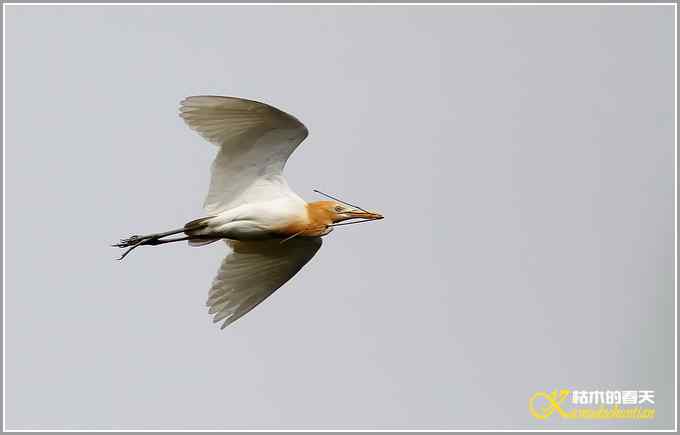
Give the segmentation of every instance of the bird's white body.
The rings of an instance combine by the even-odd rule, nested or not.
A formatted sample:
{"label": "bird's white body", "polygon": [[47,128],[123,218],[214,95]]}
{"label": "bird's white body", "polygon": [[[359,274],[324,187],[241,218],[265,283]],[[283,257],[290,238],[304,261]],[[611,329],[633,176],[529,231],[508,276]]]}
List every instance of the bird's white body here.
{"label": "bird's white body", "polygon": [[306,202],[297,197],[288,196],[268,201],[244,204],[232,209],[226,210],[204,220],[205,228],[189,233],[193,235],[211,239],[256,240],[271,239],[294,222],[305,223],[309,221]]}

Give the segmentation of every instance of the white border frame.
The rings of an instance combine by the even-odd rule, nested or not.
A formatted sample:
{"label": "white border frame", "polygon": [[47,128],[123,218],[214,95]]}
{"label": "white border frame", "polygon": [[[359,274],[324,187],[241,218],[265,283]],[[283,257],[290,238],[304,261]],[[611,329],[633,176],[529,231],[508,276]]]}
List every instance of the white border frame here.
{"label": "white border frame", "polygon": [[[397,433],[408,432],[677,432],[677,261],[677,90],[677,2],[645,3],[508,3],[359,3],[233,3],[108,3],[3,3],[3,67],[2,88],[3,92],[2,111],[2,138],[3,144],[2,157],[2,191],[3,219],[2,228],[3,236],[2,257],[3,267],[2,282],[3,288],[2,303],[2,364],[2,408],[3,432],[246,432],[283,432],[292,433],[327,432],[343,432],[347,433],[364,432],[393,432]],[[376,430],[368,430],[276,429],[272,430],[206,429],[169,430],[161,429],[108,429],[104,430],[70,429],[60,429],[38,430],[31,429],[7,430],[5,410],[6,399],[5,390],[5,277],[6,273],[5,262],[5,236],[6,232],[5,221],[6,198],[5,157],[5,108],[5,44],[6,40],[5,27],[5,12],[7,6],[285,6],[455,6],[674,6],[674,33],[675,43],[674,74],[675,78],[674,99],[675,122],[674,127],[674,240],[674,326],[675,330],[674,339],[675,343],[674,356],[675,412],[673,429],[606,429],[602,430],[588,429],[528,429],[478,430],[470,429]]]}

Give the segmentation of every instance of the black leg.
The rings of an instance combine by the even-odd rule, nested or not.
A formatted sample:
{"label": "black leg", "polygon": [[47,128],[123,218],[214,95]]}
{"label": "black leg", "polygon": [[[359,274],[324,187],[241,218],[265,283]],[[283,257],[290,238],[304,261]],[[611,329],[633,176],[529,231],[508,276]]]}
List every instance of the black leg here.
{"label": "black leg", "polygon": [[126,247],[137,246],[140,241],[159,239],[167,236],[185,232],[183,227],[182,229],[173,230],[161,233],[152,234],[148,235],[134,235],[126,239],[121,239],[119,243],[111,246],[123,248]]}
{"label": "black leg", "polygon": [[151,240],[146,243],[143,243],[143,245],[147,245],[154,246],[169,243],[188,240],[190,239],[189,235],[184,237],[179,237],[170,239],[166,239],[162,240],[154,239]]}
{"label": "black leg", "polygon": [[[118,247],[129,247],[122,255],[118,260],[122,260],[133,250],[140,246],[152,246],[181,241],[188,240],[190,239],[189,235],[184,237],[179,237],[171,239],[161,240],[157,237],[145,238],[140,237],[135,243],[131,243],[129,238],[125,243],[121,242],[121,243],[117,245],[112,245]],[[172,233],[176,234],[177,232]]]}

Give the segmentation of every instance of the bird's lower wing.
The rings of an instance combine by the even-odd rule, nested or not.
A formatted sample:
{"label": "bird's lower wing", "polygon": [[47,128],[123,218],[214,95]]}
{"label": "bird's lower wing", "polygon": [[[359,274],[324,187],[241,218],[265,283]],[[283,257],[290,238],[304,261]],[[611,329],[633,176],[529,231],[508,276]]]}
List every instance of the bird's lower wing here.
{"label": "bird's lower wing", "polygon": [[224,259],[210,290],[207,304],[210,308],[209,313],[214,315],[214,323],[225,320],[220,328],[224,328],[251,310],[294,276],[315,254],[322,245],[321,238],[295,238],[284,242],[277,240],[244,242],[236,241],[228,241],[234,251]]}

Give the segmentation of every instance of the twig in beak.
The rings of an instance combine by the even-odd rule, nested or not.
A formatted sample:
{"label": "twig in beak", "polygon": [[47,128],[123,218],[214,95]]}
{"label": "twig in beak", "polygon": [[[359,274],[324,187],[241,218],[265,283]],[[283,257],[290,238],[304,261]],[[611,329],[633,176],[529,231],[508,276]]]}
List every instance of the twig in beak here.
{"label": "twig in beak", "polygon": [[351,204],[333,196],[327,194],[316,189],[312,190],[316,193],[320,194],[329,198],[335,200],[344,204],[355,208],[365,212],[370,213],[368,211],[358,206]]}
{"label": "twig in beak", "polygon": [[376,219],[364,219],[366,220],[362,220],[350,222],[345,222],[333,224],[327,225],[330,227],[345,225],[361,223],[374,221]]}
{"label": "twig in beak", "polygon": [[307,230],[302,230],[280,241],[281,244],[285,243],[286,241],[290,240],[299,235],[305,232]]}

